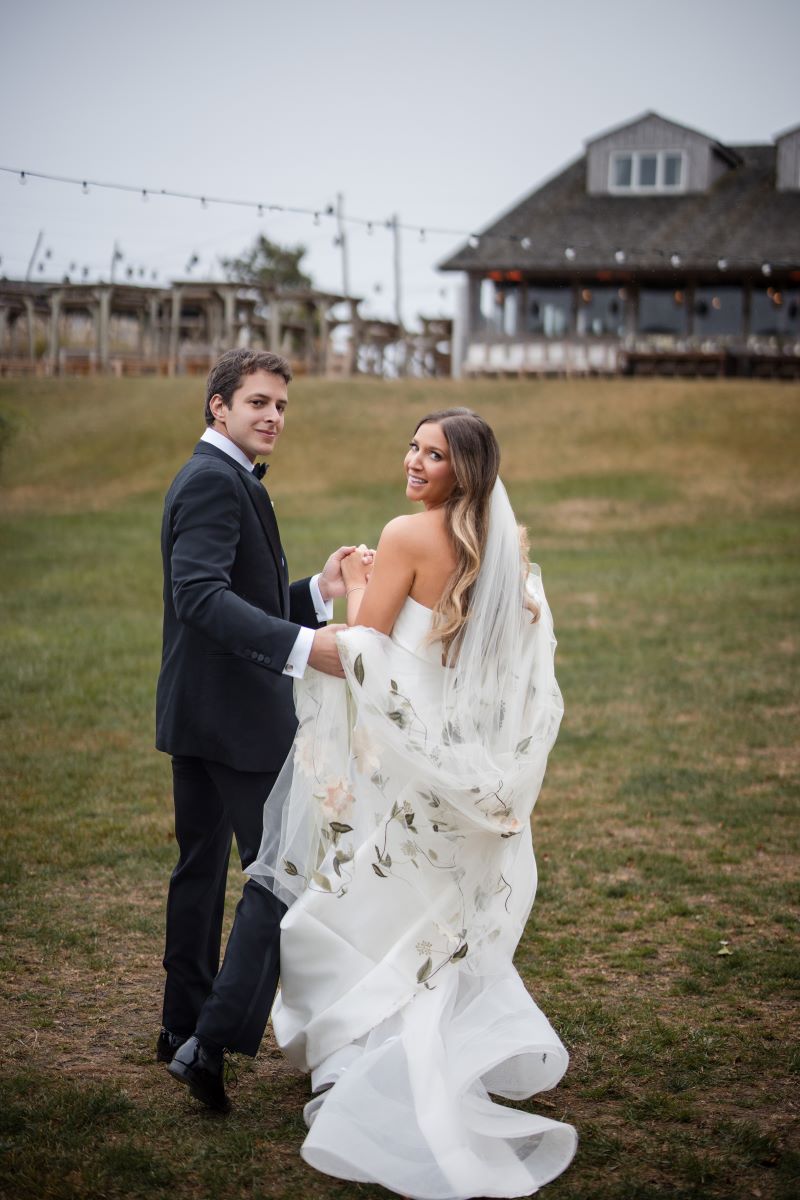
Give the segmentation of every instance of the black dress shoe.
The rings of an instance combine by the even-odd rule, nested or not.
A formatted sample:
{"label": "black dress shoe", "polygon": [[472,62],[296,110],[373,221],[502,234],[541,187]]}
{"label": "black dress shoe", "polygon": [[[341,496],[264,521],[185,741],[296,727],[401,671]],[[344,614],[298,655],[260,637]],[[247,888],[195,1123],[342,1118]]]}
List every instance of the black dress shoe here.
{"label": "black dress shoe", "polygon": [[192,1036],[177,1050],[167,1068],[168,1072],[181,1082],[187,1085],[191,1094],[208,1107],[218,1112],[229,1112],[230,1103],[224,1089],[223,1073],[224,1061],[222,1053],[215,1054],[202,1046],[197,1037]]}
{"label": "black dress shoe", "polygon": [[156,1058],[158,1062],[170,1063],[175,1053],[186,1040],[185,1036],[175,1034],[162,1027],[157,1041],[156,1050]]}

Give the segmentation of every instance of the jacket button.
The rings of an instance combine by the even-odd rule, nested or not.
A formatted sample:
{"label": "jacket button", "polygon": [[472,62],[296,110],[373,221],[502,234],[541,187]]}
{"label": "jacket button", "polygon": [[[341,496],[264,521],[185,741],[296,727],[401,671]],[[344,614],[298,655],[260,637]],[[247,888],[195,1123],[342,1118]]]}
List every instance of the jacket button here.
{"label": "jacket button", "polygon": [[263,663],[264,662],[264,658],[265,656],[261,653],[257,653],[255,657],[256,657],[256,659],[259,663]]}
{"label": "jacket button", "polygon": [[268,656],[264,656],[264,660],[265,664],[269,665],[271,662],[271,658]]}

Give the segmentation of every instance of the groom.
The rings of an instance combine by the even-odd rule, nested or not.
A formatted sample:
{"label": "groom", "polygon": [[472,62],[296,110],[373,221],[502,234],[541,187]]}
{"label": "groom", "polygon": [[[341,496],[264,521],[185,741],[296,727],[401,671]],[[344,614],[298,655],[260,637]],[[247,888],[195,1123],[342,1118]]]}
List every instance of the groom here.
{"label": "groom", "polygon": [[228,1105],[223,1083],[223,1048],[256,1055],[274,997],[279,971],[279,926],[285,907],[262,885],[248,880],[237,908],[221,971],[219,961],[228,862],[233,834],[243,868],[255,859],[261,842],[264,804],[291,745],[296,726],[291,679],[302,676],[307,665],[331,675],[343,675],[335,640],[336,626],[321,627],[332,617],[332,598],[344,594],[340,560],[354,548],[337,549],[319,575],[290,584],[273,508],[261,482],[266,466],[254,467],[255,457],[271,455],[283,431],[291,372],[288,362],[274,354],[238,349],[224,353],[208,376],[205,409],[206,429],[189,462],[180,469],[166,496],[161,538],[164,573],[163,656],[157,691],[157,748],[171,755],[178,861],[170,881],[167,903],[163,1022],[156,1055],[207,1106],[226,1112]]}

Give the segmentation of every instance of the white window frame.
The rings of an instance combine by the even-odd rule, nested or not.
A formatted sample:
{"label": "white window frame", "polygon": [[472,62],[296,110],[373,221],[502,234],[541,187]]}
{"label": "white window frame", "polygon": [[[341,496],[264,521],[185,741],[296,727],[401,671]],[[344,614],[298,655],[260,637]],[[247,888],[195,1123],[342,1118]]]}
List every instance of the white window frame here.
{"label": "white window frame", "polygon": [[[687,153],[681,149],[666,148],[655,150],[621,150],[612,152],[609,156],[608,189],[610,193],[622,195],[641,194],[674,194],[686,191]],[[654,185],[642,185],[637,182],[639,175],[639,162],[642,157],[656,157],[656,181]],[[664,182],[666,157],[678,156],[681,160],[680,183],[669,185]],[[631,158],[632,181],[630,185],[619,185],[615,183],[616,163],[621,158]]]}

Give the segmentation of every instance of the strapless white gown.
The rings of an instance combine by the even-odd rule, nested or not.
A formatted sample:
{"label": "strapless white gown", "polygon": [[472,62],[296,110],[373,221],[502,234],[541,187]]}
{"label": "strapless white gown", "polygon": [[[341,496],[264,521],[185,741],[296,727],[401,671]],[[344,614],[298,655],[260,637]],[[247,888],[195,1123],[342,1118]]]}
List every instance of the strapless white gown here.
{"label": "strapless white gown", "polygon": [[[293,1064],[310,1073],[314,1097],[304,1109],[309,1131],[301,1153],[310,1166],[339,1178],[376,1183],[418,1200],[528,1196],[564,1170],[576,1150],[576,1133],[569,1125],[496,1103],[491,1095],[519,1100],[556,1085],[569,1064],[566,1050],[511,963],[534,898],[536,871],[528,818],[539,787],[512,814],[478,806],[468,747],[459,747],[450,773],[463,766],[468,803],[439,783],[450,747],[439,739],[443,674],[440,643],[426,643],[432,612],[408,598],[388,639],[365,628],[339,635],[348,683],[311,673],[295,693],[300,723],[281,842],[283,881],[291,885],[303,874],[309,884],[283,917],[281,946],[281,990],[272,1015],[277,1040]],[[539,781],[562,714],[546,627],[531,634],[542,638],[536,735],[524,752],[541,758]],[[323,842],[311,864],[302,857],[321,829]],[[250,873],[259,878],[270,855],[264,846]]]}

